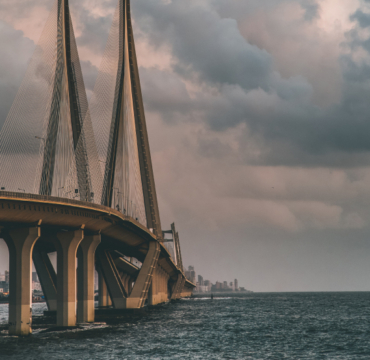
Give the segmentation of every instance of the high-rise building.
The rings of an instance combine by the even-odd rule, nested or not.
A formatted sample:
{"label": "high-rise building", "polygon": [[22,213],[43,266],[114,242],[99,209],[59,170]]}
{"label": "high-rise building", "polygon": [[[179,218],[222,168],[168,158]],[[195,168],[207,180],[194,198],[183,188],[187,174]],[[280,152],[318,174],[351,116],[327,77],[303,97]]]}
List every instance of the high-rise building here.
{"label": "high-rise building", "polygon": [[5,281],[5,274],[1,274],[0,272],[0,282]]}
{"label": "high-rise building", "polygon": [[6,270],[5,273],[5,282],[8,283],[9,283],[9,271]]}
{"label": "high-rise building", "polygon": [[190,280],[194,283],[196,283],[196,272],[194,271],[190,271]]}
{"label": "high-rise building", "polygon": [[234,287],[235,291],[238,291],[239,289],[238,284],[238,280],[236,279],[234,279]]}
{"label": "high-rise building", "polygon": [[228,286],[227,281],[224,281],[223,284],[223,289],[228,289]]}
{"label": "high-rise building", "polygon": [[196,278],[196,274],[194,270],[194,267],[193,266],[189,266],[188,269],[188,271],[185,271],[185,277],[190,281],[195,284],[197,283]]}
{"label": "high-rise building", "polygon": [[203,286],[204,285],[204,281],[202,276],[200,275],[198,275],[198,282],[200,286]]}

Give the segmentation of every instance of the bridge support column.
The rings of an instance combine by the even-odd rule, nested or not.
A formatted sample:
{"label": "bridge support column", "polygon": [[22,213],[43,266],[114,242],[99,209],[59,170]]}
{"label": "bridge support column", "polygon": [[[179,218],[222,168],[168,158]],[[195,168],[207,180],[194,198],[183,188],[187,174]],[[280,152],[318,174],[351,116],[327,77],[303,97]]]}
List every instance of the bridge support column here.
{"label": "bridge support column", "polygon": [[57,250],[57,326],[76,326],[76,256],[78,247],[84,236],[83,230],[78,230],[76,231],[57,233],[55,242]]}
{"label": "bridge support column", "polygon": [[168,287],[169,276],[158,264],[153,272],[152,281],[149,294],[149,305],[156,305],[165,302],[169,300]]}
{"label": "bridge support column", "polygon": [[33,260],[36,271],[39,278],[44,295],[46,300],[47,306],[49,311],[57,311],[57,293],[56,289],[57,283],[57,277],[53,266],[47,253],[41,250],[37,244],[36,245],[33,252]]}
{"label": "bridge support column", "polygon": [[99,289],[98,296],[98,301],[99,307],[107,307],[112,305],[106,284],[101,270],[99,266],[97,267],[98,275],[98,280],[99,284],[98,285]]}
{"label": "bridge support column", "polygon": [[110,298],[115,309],[124,309],[125,307],[127,294],[122,283],[120,276],[115,264],[108,250],[99,250],[97,253],[97,257],[98,263],[106,284],[107,285]]}
{"label": "bridge support column", "polygon": [[9,231],[1,234],[8,246],[9,252],[9,335],[28,335],[32,332],[31,325],[31,278],[32,254],[33,248],[37,240],[40,236],[40,228],[36,227],[30,228],[23,228]]}
{"label": "bridge support column", "polygon": [[95,235],[93,236],[85,236],[81,243],[77,253],[78,255],[78,261],[77,276],[78,280],[77,299],[77,323],[90,322],[94,322],[95,317],[94,296],[94,282],[95,260],[95,252],[97,247],[101,241],[101,235]]}
{"label": "bridge support column", "polygon": [[152,280],[153,272],[157,264],[160,251],[160,247],[159,243],[155,241],[151,241],[149,244],[149,248],[145,259],[143,263],[136,281],[129,298],[126,299],[126,308],[139,308],[143,307],[146,299],[148,295],[149,288],[151,284]]}
{"label": "bridge support column", "polygon": [[132,285],[132,279],[130,275],[123,272],[120,272],[120,275],[121,281],[125,289],[127,294],[131,294],[130,293],[132,289],[131,283]]}
{"label": "bridge support column", "polygon": [[176,282],[173,287],[172,295],[171,296],[171,300],[175,300],[180,298],[186,280],[182,273],[178,273],[178,278]]}

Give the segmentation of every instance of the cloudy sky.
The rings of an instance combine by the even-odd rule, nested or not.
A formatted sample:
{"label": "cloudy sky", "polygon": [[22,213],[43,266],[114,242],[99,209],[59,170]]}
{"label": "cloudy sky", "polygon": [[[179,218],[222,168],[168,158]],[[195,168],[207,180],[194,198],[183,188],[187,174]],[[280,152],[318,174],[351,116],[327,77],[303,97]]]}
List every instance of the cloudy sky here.
{"label": "cloudy sky", "polygon": [[[240,285],[255,291],[299,291],[370,290],[370,92],[370,0],[132,0],[136,44],[163,228],[174,221],[179,231],[184,262],[213,282],[238,279]],[[0,125],[4,122],[54,0],[0,0]],[[69,0],[88,94],[92,92],[117,0]],[[7,249],[0,244],[0,272],[7,267]]]}

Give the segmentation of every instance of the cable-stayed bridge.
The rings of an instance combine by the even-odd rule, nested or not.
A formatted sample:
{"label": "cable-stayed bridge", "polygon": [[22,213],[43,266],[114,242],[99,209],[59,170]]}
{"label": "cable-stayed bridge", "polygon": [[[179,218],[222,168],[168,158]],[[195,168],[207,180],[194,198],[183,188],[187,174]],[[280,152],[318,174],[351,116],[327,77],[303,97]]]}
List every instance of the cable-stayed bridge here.
{"label": "cable-stayed bridge", "polygon": [[[96,269],[99,275],[99,306],[120,309],[135,309],[190,295],[195,285],[189,282],[184,275],[178,234],[173,224],[170,231],[162,231],[156,193],[132,28],[129,0],[119,0],[99,74],[90,103],[88,103],[70,13],[68,0],[56,0],[20,88],[0,134],[0,235],[8,245],[10,278],[9,290],[9,334],[23,335],[31,333],[30,314],[30,280],[33,261],[41,283],[49,311],[56,312],[57,326],[73,326],[77,323],[94,322],[94,274]],[[56,271],[47,254],[57,252]],[[172,243],[163,238],[166,233],[172,234]]]}

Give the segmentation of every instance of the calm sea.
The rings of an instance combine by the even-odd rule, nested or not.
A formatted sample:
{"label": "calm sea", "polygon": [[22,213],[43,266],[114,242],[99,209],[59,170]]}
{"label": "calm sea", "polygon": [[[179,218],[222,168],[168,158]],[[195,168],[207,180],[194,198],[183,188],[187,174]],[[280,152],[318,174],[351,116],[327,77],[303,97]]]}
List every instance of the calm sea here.
{"label": "calm sea", "polygon": [[[370,359],[370,293],[275,293],[273,294],[248,294],[232,297],[199,298],[192,300],[184,300],[150,309],[146,315],[127,320],[111,325],[96,325],[79,330],[56,332],[35,332],[31,337],[21,338],[0,335],[0,359],[47,360],[60,359],[233,359]],[[7,322],[7,305],[0,305],[0,322]],[[34,304],[33,314],[42,314],[45,304]]]}

